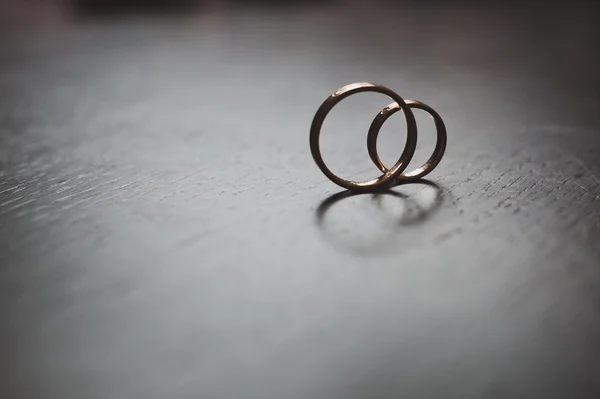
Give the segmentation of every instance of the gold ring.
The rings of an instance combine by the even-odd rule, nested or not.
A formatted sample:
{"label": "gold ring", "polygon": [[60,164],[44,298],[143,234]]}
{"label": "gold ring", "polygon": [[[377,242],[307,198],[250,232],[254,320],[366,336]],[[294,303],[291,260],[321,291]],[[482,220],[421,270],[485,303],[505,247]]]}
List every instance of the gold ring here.
{"label": "gold ring", "polygon": [[[313,119],[310,130],[310,148],[314,161],[324,174],[332,181],[342,187],[348,189],[355,191],[371,191],[387,188],[407,167],[416,149],[417,131],[416,121],[411,110],[400,96],[391,90],[383,86],[365,82],[361,82],[348,85],[341,88],[327,98],[317,111]],[[322,126],[327,115],[335,105],[348,96],[361,92],[377,92],[388,96],[393,99],[402,111],[406,119],[407,131],[406,145],[399,159],[391,169],[387,170],[379,177],[370,181],[358,182],[344,179],[334,174],[326,165],[321,155],[319,139]]]}

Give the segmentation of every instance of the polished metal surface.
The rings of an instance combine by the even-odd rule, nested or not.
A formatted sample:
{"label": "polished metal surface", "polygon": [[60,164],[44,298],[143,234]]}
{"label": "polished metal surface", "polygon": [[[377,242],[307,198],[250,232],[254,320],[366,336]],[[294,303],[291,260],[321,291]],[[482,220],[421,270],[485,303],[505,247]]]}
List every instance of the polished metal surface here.
{"label": "polished metal surface", "polygon": [[[314,161],[322,172],[332,181],[342,187],[356,191],[371,191],[388,187],[390,183],[406,169],[416,149],[417,137],[417,127],[413,113],[400,96],[391,90],[381,85],[365,82],[360,82],[344,86],[328,97],[318,109],[311,124],[309,140],[310,148]],[[358,182],[344,179],[334,174],[326,165],[321,154],[320,143],[321,128],[326,117],[333,107],[346,97],[361,92],[375,92],[384,94],[392,98],[403,112],[406,120],[407,130],[407,137],[405,146],[396,164],[389,170],[385,170],[383,175],[375,179],[363,182]]]}
{"label": "polished metal surface", "polygon": [[[435,147],[433,153],[424,165],[410,172],[399,174],[396,178],[402,181],[415,181],[424,177],[433,171],[442,159],[446,148],[447,140],[447,134],[445,125],[439,114],[429,106],[420,102],[411,100],[407,100],[406,105],[411,108],[415,108],[423,110],[429,114],[434,120],[437,138]],[[369,155],[374,164],[385,174],[388,170],[381,161],[377,152],[377,141],[381,128],[387,119],[401,108],[397,103],[392,103],[382,110],[373,121],[369,130],[367,138],[367,146]]]}
{"label": "polished metal surface", "polygon": [[[328,97],[318,110],[311,125],[309,145],[314,161],[324,174],[332,181],[340,186],[354,191],[361,192],[380,190],[389,187],[395,179],[403,181],[416,181],[430,173],[438,165],[442,158],[446,148],[447,136],[446,128],[440,115],[430,107],[420,102],[411,100],[405,101],[394,92],[384,86],[365,82],[360,82],[344,86]],[[373,121],[368,131],[367,140],[367,147],[369,155],[374,164],[384,173],[373,181],[357,182],[343,179],[333,173],[325,164],[320,149],[320,134],[324,120],[333,107],[343,99],[353,94],[370,91],[388,95],[397,101],[383,108]],[[399,110],[404,110],[407,127],[407,137],[405,146],[397,163],[389,171],[382,163],[377,152],[377,141],[381,128],[387,119]],[[435,123],[437,139],[435,148],[432,155],[423,166],[406,174],[402,174],[410,162],[415,152],[417,141],[416,123],[411,108],[415,108],[423,110],[431,116]]]}

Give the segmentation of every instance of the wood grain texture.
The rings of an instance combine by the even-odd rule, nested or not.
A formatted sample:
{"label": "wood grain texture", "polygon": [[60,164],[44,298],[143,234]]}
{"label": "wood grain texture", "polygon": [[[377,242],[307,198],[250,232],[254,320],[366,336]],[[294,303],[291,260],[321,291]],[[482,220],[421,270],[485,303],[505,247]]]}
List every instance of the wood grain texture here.
{"label": "wood grain texture", "polygon": [[[563,9],[534,6],[455,7],[347,6],[336,4],[204,13],[192,18],[132,19],[66,25],[56,31],[4,38],[0,47],[0,230],[1,398],[499,398],[600,397],[600,125],[599,34],[595,14],[583,3]],[[321,174],[310,157],[307,128],[318,106],[331,92],[353,81],[373,81],[435,108],[446,121],[449,137],[447,155],[426,184],[402,185],[383,195],[334,196],[341,191]],[[324,157],[344,176],[376,176],[366,151],[366,128],[387,100],[368,96],[347,102],[324,126]],[[388,164],[401,153],[401,116],[394,116],[382,133],[380,152]],[[433,148],[432,124],[417,114],[420,131],[418,158]]]}

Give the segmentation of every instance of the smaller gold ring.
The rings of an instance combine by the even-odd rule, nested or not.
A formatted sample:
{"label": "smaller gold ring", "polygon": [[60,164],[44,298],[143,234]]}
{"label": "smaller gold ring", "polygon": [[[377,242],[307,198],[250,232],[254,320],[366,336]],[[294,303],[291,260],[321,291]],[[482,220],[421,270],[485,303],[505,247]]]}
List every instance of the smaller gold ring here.
{"label": "smaller gold ring", "polygon": [[[433,119],[436,127],[437,135],[437,140],[435,148],[431,157],[420,167],[410,172],[399,175],[396,179],[402,181],[415,181],[422,178],[434,170],[441,160],[445,151],[447,140],[447,135],[446,128],[442,119],[436,111],[427,105],[418,101],[410,100],[406,100],[406,105],[410,108],[415,108],[420,109],[428,113]],[[370,126],[367,138],[367,145],[369,156],[376,166],[384,173],[388,171],[380,159],[377,152],[377,141],[380,130],[386,120],[400,109],[397,103],[392,103],[383,109],[375,118]]]}

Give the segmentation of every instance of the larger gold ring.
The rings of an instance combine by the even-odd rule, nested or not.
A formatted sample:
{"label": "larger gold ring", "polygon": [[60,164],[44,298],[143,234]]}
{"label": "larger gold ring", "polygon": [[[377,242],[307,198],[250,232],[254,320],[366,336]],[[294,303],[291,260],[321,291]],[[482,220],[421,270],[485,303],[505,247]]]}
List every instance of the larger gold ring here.
{"label": "larger gold ring", "polygon": [[[383,86],[365,82],[347,85],[341,88],[327,98],[317,111],[313,119],[310,130],[310,147],[313,158],[317,165],[326,176],[332,181],[342,187],[348,189],[355,191],[372,191],[386,188],[405,170],[414,154],[416,148],[417,134],[417,128],[415,119],[411,110],[400,96],[391,90]],[[388,96],[393,99],[402,111],[406,119],[407,133],[406,145],[399,159],[391,169],[385,171],[382,175],[375,179],[363,182],[358,182],[344,179],[334,174],[326,165],[321,155],[319,139],[322,126],[327,115],[335,105],[348,96],[361,92],[377,92]]]}

